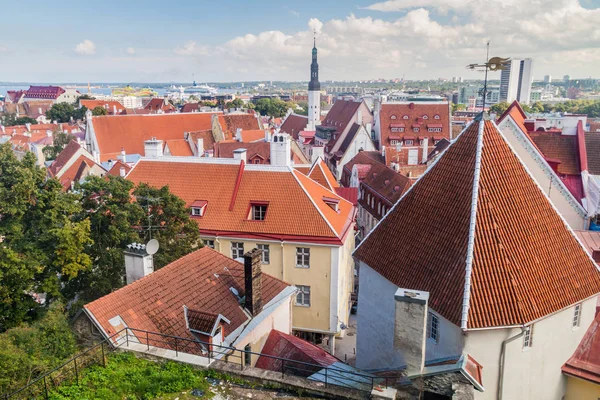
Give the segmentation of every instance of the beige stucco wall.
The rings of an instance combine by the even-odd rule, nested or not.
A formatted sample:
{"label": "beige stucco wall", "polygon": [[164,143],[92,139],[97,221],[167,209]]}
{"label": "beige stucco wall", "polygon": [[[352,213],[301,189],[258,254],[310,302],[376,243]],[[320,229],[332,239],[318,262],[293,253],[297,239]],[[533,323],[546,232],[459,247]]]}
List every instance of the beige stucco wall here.
{"label": "beige stucco wall", "polygon": [[[570,307],[533,324],[533,339],[531,348],[523,349],[523,339],[519,338],[507,344],[504,373],[503,395],[501,399],[534,399],[561,400],[566,391],[566,378],[561,371],[561,367],[572,355],[595,316],[596,297],[584,301],[582,310],[580,327],[573,329],[572,322],[574,307]],[[518,334],[521,329],[494,329],[492,330],[470,331],[466,334],[464,352],[468,353],[483,366],[483,384],[485,392],[476,392],[475,399],[480,400],[497,399],[499,365],[501,345],[504,340]]]}
{"label": "beige stucco wall", "polygon": [[588,220],[586,216],[580,213],[586,214],[578,205],[574,204],[576,201],[569,193],[565,193],[566,189],[561,188],[559,178],[553,174],[551,175],[540,163],[545,164],[545,160],[541,160],[536,157],[539,153],[531,145],[528,139],[524,137],[523,133],[514,126],[511,118],[507,118],[498,126],[507,140],[526,166],[536,181],[541,187],[550,199],[552,203],[559,211],[572,229],[578,230],[587,229]]}
{"label": "beige stucco wall", "polygon": [[[262,271],[294,285],[305,285],[311,287],[311,303],[309,307],[292,304],[292,324],[294,329],[329,333],[339,325],[332,321],[334,315],[347,324],[347,317],[349,310],[349,301],[353,283],[352,277],[353,269],[351,254],[354,248],[354,235],[349,234],[344,246],[335,246],[273,241],[258,241],[253,239],[207,238],[215,241],[215,250],[231,258],[231,242],[244,242],[244,251],[248,251],[254,248],[259,244],[268,244],[270,251],[270,263],[262,266]],[[297,247],[310,247],[310,268],[296,268],[296,251]],[[332,300],[331,293],[337,296],[336,307],[331,308]],[[337,268],[339,271],[335,279],[332,292],[332,276]]]}
{"label": "beige stucco wall", "polygon": [[567,388],[566,393],[565,400],[595,400],[600,399],[600,385],[592,382],[569,376],[566,378],[567,382]]}

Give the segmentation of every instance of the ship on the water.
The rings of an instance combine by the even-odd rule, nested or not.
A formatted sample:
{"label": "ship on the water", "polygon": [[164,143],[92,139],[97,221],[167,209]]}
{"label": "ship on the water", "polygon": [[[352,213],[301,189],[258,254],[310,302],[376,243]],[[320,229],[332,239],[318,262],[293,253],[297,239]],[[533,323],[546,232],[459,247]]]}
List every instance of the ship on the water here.
{"label": "ship on the water", "polygon": [[153,97],[159,94],[151,88],[135,88],[128,85],[122,88],[116,88],[112,89],[112,96],[125,96],[146,97]]}
{"label": "ship on the water", "polygon": [[198,85],[195,80],[191,86],[178,86],[172,85],[166,92],[167,95],[177,95],[182,97],[186,97],[191,95],[206,94],[216,94],[218,91],[218,89],[209,86],[205,84]]}

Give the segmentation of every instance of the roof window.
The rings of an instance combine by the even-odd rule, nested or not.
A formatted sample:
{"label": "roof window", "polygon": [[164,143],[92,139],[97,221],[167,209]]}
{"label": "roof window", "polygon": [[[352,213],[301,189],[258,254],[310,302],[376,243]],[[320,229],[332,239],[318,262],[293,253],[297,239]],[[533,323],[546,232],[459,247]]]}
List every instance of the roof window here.
{"label": "roof window", "polygon": [[408,115],[404,115],[403,118],[404,120],[408,120],[409,118],[409,116]]}
{"label": "roof window", "polygon": [[256,221],[265,221],[268,205],[268,204],[263,202],[252,202],[250,208],[248,219]]}
{"label": "roof window", "polygon": [[440,118],[440,116],[436,114],[434,117],[434,119],[439,120]]}
{"label": "roof window", "polygon": [[390,119],[395,120],[397,119],[396,115],[391,115]]}
{"label": "roof window", "polygon": [[193,216],[202,217],[205,215],[208,202],[205,200],[197,200],[192,203],[190,207],[191,209],[191,215]]}
{"label": "roof window", "polygon": [[335,211],[337,212],[339,209],[339,199],[332,198],[324,196],[322,199],[326,204],[327,205]]}
{"label": "roof window", "polygon": [[428,118],[428,116],[427,115],[423,115],[422,119],[423,118],[425,120],[429,119]]}

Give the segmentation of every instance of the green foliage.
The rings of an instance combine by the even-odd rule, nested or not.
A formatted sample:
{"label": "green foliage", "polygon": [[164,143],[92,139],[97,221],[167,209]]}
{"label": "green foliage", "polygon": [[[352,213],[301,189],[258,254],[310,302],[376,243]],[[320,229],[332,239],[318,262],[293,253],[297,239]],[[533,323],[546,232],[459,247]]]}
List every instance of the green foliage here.
{"label": "green foliage", "polygon": [[157,363],[137,358],[132,353],[114,353],[109,356],[106,367],[95,365],[82,371],[79,384],[64,385],[51,392],[49,398],[53,400],[84,399],[151,399],[165,395],[194,389],[198,389],[208,392],[209,384],[204,378],[205,371],[196,370],[189,365],[172,362]]}
{"label": "green foliage", "polygon": [[95,100],[96,98],[87,94],[83,94],[78,97],[75,103],[77,103],[78,104],[80,100]]}
{"label": "green foliage", "polygon": [[295,109],[295,103],[285,102],[280,99],[276,98],[263,98],[254,102],[255,110],[259,112],[262,116],[271,116],[276,118],[285,116],[289,108]]}
{"label": "green foliage", "polygon": [[225,106],[226,109],[235,108],[240,108],[244,107],[244,102],[242,99],[238,98],[235,99],[226,103]]}
{"label": "green foliage", "polygon": [[47,160],[54,160],[66,146],[70,141],[75,139],[75,136],[69,133],[64,132],[60,131],[53,132],[53,146],[46,146],[43,148],[43,152]]}
{"label": "green foliage", "polygon": [[31,325],[24,324],[18,327],[11,329],[0,335],[0,381],[0,393],[6,393],[19,389],[38,376],[55,368],[76,352],[75,339],[70,329],[61,304],[54,303],[42,319]]}
{"label": "green foliage", "polygon": [[4,239],[0,248],[0,332],[15,326],[24,321],[31,320],[44,306],[34,300],[33,293],[46,293],[46,305],[60,297],[61,281],[65,282],[76,277],[78,273],[89,268],[92,260],[85,255],[84,251],[90,242],[89,235],[90,224],[86,217],[80,217],[83,211],[76,195],[63,192],[61,184],[55,179],[47,179],[45,170],[36,166],[36,160],[32,153],[27,153],[21,161],[17,159],[11,149],[10,144],[2,144],[0,149],[0,236]]}
{"label": "green foliage", "polygon": [[505,102],[501,102],[490,106],[489,111],[495,113],[499,116],[507,110],[509,106],[509,103]]}
{"label": "green foliage", "polygon": [[[302,101],[300,102],[298,102],[295,111],[296,114],[304,115],[308,115],[308,102]],[[300,109],[297,108],[300,107]]]}
{"label": "green foliage", "polygon": [[12,113],[8,113],[0,118],[0,125],[9,126],[24,125],[28,123],[34,125],[38,123],[35,119],[25,116],[20,117],[16,118],[16,114]]}
{"label": "green foliage", "polygon": [[66,123],[72,121],[83,120],[85,116],[87,109],[86,107],[76,108],[73,104],[67,103],[55,103],[46,113],[46,118],[51,121],[56,121],[60,123]]}
{"label": "green foliage", "polygon": [[458,104],[452,103],[451,108],[452,106],[452,113],[454,113],[456,111],[461,111],[466,109],[466,105],[465,104],[459,103]]}
{"label": "green foliage", "polygon": [[92,115],[95,116],[101,116],[109,114],[105,107],[100,106],[96,106],[92,111]]}

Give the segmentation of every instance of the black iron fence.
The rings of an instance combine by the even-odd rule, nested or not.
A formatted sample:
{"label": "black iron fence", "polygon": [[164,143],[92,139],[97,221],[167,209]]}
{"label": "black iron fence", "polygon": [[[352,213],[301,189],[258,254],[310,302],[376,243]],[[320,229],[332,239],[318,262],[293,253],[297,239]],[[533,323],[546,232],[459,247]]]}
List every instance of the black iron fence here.
{"label": "black iron fence", "polygon": [[164,354],[157,356],[172,359],[180,359],[182,355],[192,355],[206,358],[206,363],[199,363],[199,365],[208,367],[212,362],[217,361],[238,365],[241,372],[246,366],[246,360],[252,356],[269,358],[271,371],[281,374],[282,380],[287,376],[299,377],[322,383],[326,388],[330,385],[369,392],[377,386],[392,386],[398,382],[399,376],[389,377],[379,377],[375,375],[360,372],[341,362],[326,366],[293,360],[261,353],[238,349],[234,347],[213,344],[197,340],[132,328],[125,328],[115,334],[72,358],[53,370],[39,377],[21,389],[0,397],[6,399],[32,399],[39,398],[48,399],[49,393],[55,388],[66,382],[79,382],[80,373],[82,369],[91,365],[106,365],[106,354],[119,348],[140,352],[150,352],[154,349],[159,349],[174,352],[168,356]]}

